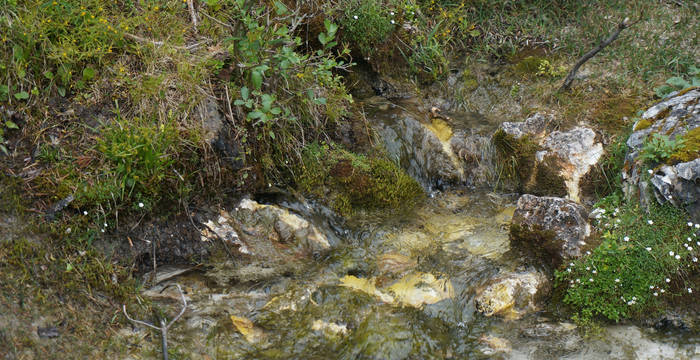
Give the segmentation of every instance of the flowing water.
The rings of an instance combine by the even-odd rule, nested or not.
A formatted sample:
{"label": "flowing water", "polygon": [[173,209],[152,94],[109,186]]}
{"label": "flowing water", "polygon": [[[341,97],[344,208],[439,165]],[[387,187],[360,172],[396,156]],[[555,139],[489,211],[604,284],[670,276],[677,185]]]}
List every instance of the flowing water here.
{"label": "flowing water", "polygon": [[[700,337],[689,333],[669,331],[665,332],[628,325],[607,326],[599,337],[583,337],[574,326],[556,313],[556,306],[549,306],[516,320],[485,316],[476,311],[474,298],[478,289],[499,273],[522,270],[524,263],[510,252],[507,231],[517,197],[481,190],[454,188],[443,193],[435,193],[411,212],[384,218],[362,218],[334,231],[341,244],[321,256],[309,260],[301,271],[262,282],[219,285],[205,272],[188,273],[162,283],[144,294],[164,303],[178,295],[168,284],[176,282],[185,287],[190,304],[184,318],[171,329],[171,342],[177,351],[193,358],[267,359],[474,359],[487,358],[520,359],[700,359]],[[317,223],[328,223],[322,214],[300,204],[281,202],[280,206],[292,209]]]}

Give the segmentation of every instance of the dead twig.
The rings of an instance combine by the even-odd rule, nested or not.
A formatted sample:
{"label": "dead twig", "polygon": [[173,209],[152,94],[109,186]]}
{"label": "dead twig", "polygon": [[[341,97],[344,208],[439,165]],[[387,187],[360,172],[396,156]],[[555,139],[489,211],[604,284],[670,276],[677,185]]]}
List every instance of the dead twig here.
{"label": "dead twig", "polygon": [[163,318],[160,319],[160,326],[156,326],[152,324],[147,322],[134,319],[130,317],[126,310],[126,306],[127,305],[123,304],[122,309],[124,314],[128,320],[137,324],[148,327],[161,332],[161,342],[163,357],[164,360],[168,360],[167,341],[167,333],[169,328],[183,315],[187,308],[187,304],[186,299],[182,290],[179,284],[175,284],[181,296],[181,299],[183,303],[183,307],[177,316],[173,318],[170,322],[166,324],[167,319]]}
{"label": "dead twig", "polygon": [[194,0],[188,0],[187,3],[193,25],[193,27],[195,34],[199,31],[197,29],[198,23],[197,14],[195,9],[194,6]]}
{"label": "dead twig", "polygon": [[589,60],[604,48],[617,39],[617,38],[623,30],[632,26],[641,21],[643,16],[641,13],[639,19],[631,23],[629,22],[629,18],[625,18],[617,27],[615,31],[607,38],[602,41],[599,45],[582,56],[576,63],[567,76],[559,91],[565,91],[569,89],[575,77],[576,73],[583,64]]}
{"label": "dead twig", "polygon": [[[165,45],[165,42],[148,39],[132,34],[128,33],[124,33],[124,36],[133,40],[140,42],[150,43],[151,44],[158,47]],[[184,50],[189,51],[197,48],[200,46],[210,42],[210,38],[202,41],[185,46],[181,46],[171,45],[174,49],[180,50]]]}

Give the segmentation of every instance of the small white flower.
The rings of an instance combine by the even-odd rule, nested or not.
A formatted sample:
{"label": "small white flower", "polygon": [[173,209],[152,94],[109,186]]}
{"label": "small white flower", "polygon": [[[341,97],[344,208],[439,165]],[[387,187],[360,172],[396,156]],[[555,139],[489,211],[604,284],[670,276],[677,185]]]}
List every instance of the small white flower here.
{"label": "small white flower", "polygon": [[653,225],[653,221],[652,220],[648,220],[647,222],[649,225]]}
{"label": "small white flower", "polygon": [[649,169],[648,172],[649,174],[653,174],[653,170],[651,169]]}
{"label": "small white flower", "polygon": [[674,251],[670,251],[669,254],[670,256],[674,256],[675,254],[675,252]]}
{"label": "small white flower", "polygon": [[590,267],[586,267],[586,270],[589,271],[591,270]]}
{"label": "small white flower", "polygon": [[633,296],[632,300],[635,301],[637,300],[636,296]]}
{"label": "small white flower", "polygon": [[698,244],[696,245],[700,246],[700,241],[699,241],[695,243]]}
{"label": "small white flower", "polygon": [[669,195],[668,198],[669,200],[673,199],[672,195]]}
{"label": "small white flower", "polygon": [[394,16],[395,14],[392,10],[390,13],[391,16]]}
{"label": "small white flower", "polygon": [[658,296],[658,292],[654,292],[653,294],[654,296]]}
{"label": "small white flower", "polygon": [[693,248],[689,246],[687,248],[688,251],[693,251]]}
{"label": "small white flower", "polygon": [[681,256],[680,258],[680,255],[676,255],[675,258],[676,260],[680,260]]}
{"label": "small white flower", "polygon": [[666,278],[665,281],[666,283],[670,283],[671,279],[670,281],[670,278]]}
{"label": "small white flower", "polygon": [[606,210],[605,209],[601,209],[601,213],[604,214],[605,214]]}
{"label": "small white flower", "polygon": [[88,212],[87,211],[83,211],[83,215],[86,215],[84,216],[88,215]]}
{"label": "small white flower", "polygon": [[144,206],[145,205],[141,202],[139,202],[138,206],[140,207],[138,208],[143,208]]}
{"label": "small white flower", "polygon": [[593,270],[592,271],[593,274],[597,274],[597,272],[595,269]]}
{"label": "small white flower", "polygon": [[103,229],[101,229],[101,232],[104,233],[106,231]]}
{"label": "small white flower", "polygon": [[692,289],[690,288],[687,289],[688,293],[692,293]]}
{"label": "small white flower", "polygon": [[391,22],[391,24],[395,24],[395,21],[393,19],[389,22]]}
{"label": "small white flower", "polygon": [[654,286],[652,285],[649,286],[650,289],[654,289]]}
{"label": "small white flower", "polygon": [[687,242],[691,242],[693,240],[689,237],[687,237]]}
{"label": "small white flower", "polygon": [[697,257],[693,257],[692,261],[694,262],[698,262],[698,258]]}
{"label": "small white flower", "polygon": [[664,289],[660,289],[661,294],[662,293],[665,293],[665,290]]}
{"label": "small white flower", "polygon": [[589,282],[593,282],[594,280],[591,278],[589,278]]}
{"label": "small white flower", "polygon": [[696,229],[700,229],[700,224],[699,223],[695,223],[697,224],[694,224],[694,226]]}
{"label": "small white flower", "polygon": [[580,283],[580,279],[576,279],[576,283]]}
{"label": "small white flower", "polygon": [[573,263],[568,264],[572,267],[573,267],[576,265]]}
{"label": "small white flower", "polygon": [[570,280],[570,284],[574,284],[574,280]]}
{"label": "small white flower", "polygon": [[355,15],[354,14],[353,19],[357,20],[359,18],[357,17],[359,16]]}
{"label": "small white flower", "polygon": [[105,228],[106,227],[109,225],[106,223],[103,224]]}
{"label": "small white flower", "polygon": [[567,268],[566,271],[570,273],[571,273],[572,270],[569,268]]}
{"label": "small white flower", "polygon": [[631,239],[627,236],[625,236],[624,239],[625,242],[627,242]]}
{"label": "small white flower", "polygon": [[590,251],[586,251],[587,256],[588,255],[591,255],[591,252]]}
{"label": "small white flower", "polygon": [[619,277],[618,279],[617,277],[614,281],[617,283],[621,282],[620,281]]}
{"label": "small white flower", "polygon": [[692,222],[688,222],[687,225],[687,226],[692,227],[693,225],[693,223]]}
{"label": "small white flower", "polygon": [[651,251],[653,249],[650,247],[646,247],[647,252],[648,251]]}

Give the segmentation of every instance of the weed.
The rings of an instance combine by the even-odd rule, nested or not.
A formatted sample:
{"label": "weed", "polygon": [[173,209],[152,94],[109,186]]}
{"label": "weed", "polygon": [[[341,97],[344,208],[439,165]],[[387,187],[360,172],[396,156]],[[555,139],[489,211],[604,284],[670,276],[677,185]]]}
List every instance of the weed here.
{"label": "weed", "polygon": [[665,135],[656,133],[647,138],[640,152],[638,159],[649,165],[657,164],[666,160],[683,147],[684,139],[680,137],[676,137],[674,140]]}
{"label": "weed", "polygon": [[700,86],[700,69],[693,65],[688,67],[686,78],[679,76],[675,76],[670,78],[666,80],[666,84],[655,88],[654,89],[655,94],[660,98],[666,98],[675,91],[682,90],[691,87],[695,87]]}

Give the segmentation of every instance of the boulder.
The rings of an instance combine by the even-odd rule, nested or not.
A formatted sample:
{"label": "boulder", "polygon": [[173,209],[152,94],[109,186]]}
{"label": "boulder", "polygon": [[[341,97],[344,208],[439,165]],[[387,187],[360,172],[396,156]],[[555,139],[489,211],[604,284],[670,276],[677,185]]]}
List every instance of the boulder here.
{"label": "boulder", "polygon": [[535,259],[543,259],[546,265],[557,267],[564,261],[582,256],[587,239],[591,236],[591,227],[587,220],[588,215],[584,207],[570,200],[553,197],[541,197],[525,194],[518,200],[511,224],[510,233],[511,246],[520,248],[533,255]]}
{"label": "boulder", "polygon": [[[685,208],[696,223],[700,221],[700,158],[699,150],[700,133],[700,89],[696,88],[678,94],[664,100],[648,109],[634,125],[635,130],[627,140],[627,150],[623,174],[623,190],[628,198],[638,198],[643,205],[650,203],[650,194],[660,203],[669,202],[676,206]],[[648,138],[656,134],[666,136],[672,141],[677,142],[683,138],[683,152],[673,154],[667,159],[662,159],[663,163],[643,163],[639,156]],[[651,173],[647,174],[649,168]]]}
{"label": "boulder", "polygon": [[477,310],[487,316],[499,315],[509,320],[519,319],[527,313],[539,310],[539,302],[543,300],[549,293],[551,289],[551,285],[549,279],[544,274],[534,271],[508,273],[498,276],[490,281],[484,286],[477,290],[477,294],[475,300]]}
{"label": "boulder", "polygon": [[503,166],[509,166],[512,157],[522,192],[542,196],[554,196],[565,197],[576,202],[592,199],[593,195],[582,189],[581,179],[590,173],[592,168],[603,156],[603,145],[597,139],[597,135],[592,129],[584,127],[576,127],[568,131],[556,131],[548,133],[548,125],[554,121],[551,115],[537,113],[520,122],[505,122],[500,125],[499,129],[492,137],[492,142],[497,148]]}

